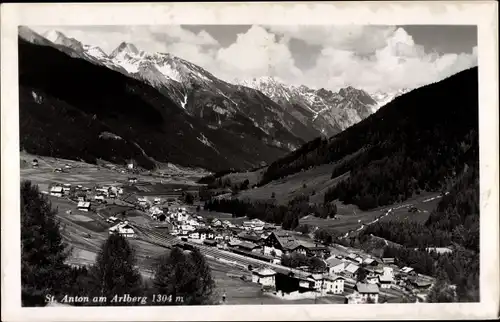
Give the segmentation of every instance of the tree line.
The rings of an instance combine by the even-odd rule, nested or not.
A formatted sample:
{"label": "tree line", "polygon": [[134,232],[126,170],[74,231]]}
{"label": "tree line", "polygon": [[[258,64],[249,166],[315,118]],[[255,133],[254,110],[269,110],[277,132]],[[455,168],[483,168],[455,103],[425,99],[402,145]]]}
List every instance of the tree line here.
{"label": "tree line", "polygon": [[21,256],[22,306],[45,306],[48,294],[62,300],[64,295],[72,296],[105,297],[107,302],[74,303],[77,305],[135,305],[139,303],[111,302],[114,297],[128,294],[132,297],[145,297],[149,299],[148,305],[191,305],[214,304],[214,283],[210,268],[203,255],[196,249],[189,253],[175,247],[155,260],[153,279],[144,278],[138,269],[135,251],[125,237],[115,234],[110,235],[102,246],[94,264],[89,267],[73,267],[65,263],[72,251],[63,240],[64,229],[57,220],[57,210],[53,209],[46,196],[41,194],[37,186],[28,181],[23,181],[21,185],[21,232],[22,252]]}
{"label": "tree line", "polygon": [[[384,247],[383,257],[394,257],[399,265],[410,266],[420,273],[436,277],[438,281],[430,296],[428,301],[458,301],[471,302],[479,300],[479,162],[477,158],[471,165],[467,165],[462,174],[458,176],[452,189],[441,199],[436,208],[424,224],[397,221],[381,222],[367,227],[358,237],[361,243],[372,234],[402,245],[402,247]],[[433,251],[429,252],[426,248],[451,246],[454,252],[439,254]],[[449,288],[441,286],[446,284],[456,285],[456,292],[450,292]]]}
{"label": "tree line", "polygon": [[[260,185],[324,164],[332,164],[332,179],[348,172],[348,178],[330,189],[326,195],[325,201],[338,200],[358,206],[362,209],[369,209],[405,200],[423,191],[440,191],[446,187],[447,183],[464,169],[464,164],[476,157],[470,150],[475,150],[478,143],[477,67],[460,73],[440,82],[420,88],[397,98],[372,115],[329,139],[317,139],[309,142],[290,154],[272,163],[263,175]],[[439,98],[447,103],[443,105]],[[449,96],[450,92],[457,93]]]}
{"label": "tree line", "polygon": [[205,202],[204,209],[210,211],[216,211],[230,213],[235,217],[242,217],[246,216],[251,219],[257,218],[266,222],[282,225],[283,228],[292,230],[298,228],[300,218],[308,215],[312,215],[323,218],[331,217],[335,216],[337,209],[336,205],[332,204],[324,206],[317,205],[309,202],[309,197],[301,195],[291,200],[285,205],[280,205],[275,202],[269,201],[256,201],[233,199],[211,199]]}

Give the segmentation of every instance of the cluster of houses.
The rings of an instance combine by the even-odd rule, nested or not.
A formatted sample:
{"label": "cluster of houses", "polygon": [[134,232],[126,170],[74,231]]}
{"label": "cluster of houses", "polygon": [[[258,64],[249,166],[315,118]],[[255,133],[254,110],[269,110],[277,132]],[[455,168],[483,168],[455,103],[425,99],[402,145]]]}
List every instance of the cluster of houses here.
{"label": "cluster of houses", "polygon": [[112,199],[117,198],[124,193],[123,188],[116,186],[112,185],[110,186],[106,186],[96,187],[95,190],[94,200],[96,201],[103,202],[107,199]]}
{"label": "cluster of houses", "polygon": [[[345,294],[344,286],[346,281],[357,281],[351,293],[345,296],[345,303],[350,304],[378,303],[380,293],[390,288],[409,291],[415,294],[421,291],[428,290],[433,282],[432,278],[418,274],[410,267],[399,268],[393,264],[393,258],[376,259],[368,257],[361,260],[358,255],[353,254],[349,256],[333,256],[327,259],[327,271],[322,273],[310,273],[306,271],[290,270],[282,270],[277,267],[263,267],[252,270],[252,281],[261,285],[263,289],[276,291],[284,296],[293,293],[301,294],[305,293],[316,294],[322,296],[330,294]],[[360,269],[365,270],[365,278],[357,279]]]}
{"label": "cluster of houses", "polygon": [[[327,265],[330,274],[339,274],[347,278],[354,279],[359,281],[355,288],[355,292],[348,297],[348,303],[364,303],[368,302],[377,303],[380,289],[396,289],[416,293],[427,290],[433,285],[433,279],[427,276],[421,274],[417,274],[412,267],[405,267],[399,268],[395,263],[394,258],[386,258],[378,259],[370,257],[363,258],[350,252],[347,256],[337,255],[326,259]],[[364,278],[359,277],[360,269],[364,270]]]}
{"label": "cluster of houses", "polygon": [[49,195],[60,198],[65,197],[70,198],[77,202],[77,210],[86,212],[90,211],[92,205],[92,201],[101,203],[110,198],[116,198],[124,193],[122,187],[110,186],[106,186],[91,188],[85,187],[81,185],[72,185],[69,183],[60,184],[59,182],[54,184],[50,185],[48,193]]}
{"label": "cluster of houses", "polygon": [[345,278],[341,276],[326,274],[314,274],[298,271],[292,272],[276,268],[272,269],[267,267],[252,269],[252,282],[260,284],[262,288],[271,291],[276,291],[285,296],[285,294],[301,293],[320,294],[318,295],[340,294],[344,294],[344,288]]}

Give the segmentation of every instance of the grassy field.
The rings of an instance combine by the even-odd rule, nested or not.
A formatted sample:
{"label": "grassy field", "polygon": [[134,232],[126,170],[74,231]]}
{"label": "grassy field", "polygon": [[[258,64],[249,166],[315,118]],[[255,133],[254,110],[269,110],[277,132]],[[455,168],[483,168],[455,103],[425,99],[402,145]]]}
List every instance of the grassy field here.
{"label": "grassy field", "polygon": [[[408,220],[422,223],[427,220],[431,212],[437,205],[440,199],[438,198],[428,201],[427,200],[435,197],[439,194],[433,193],[423,193],[420,195],[409,199],[402,203],[367,211],[362,211],[358,208],[352,205],[345,205],[337,203],[339,211],[336,219],[323,219],[312,216],[307,216],[300,219],[300,224],[307,224],[316,227],[325,227],[332,228],[343,234],[349,232],[353,232],[362,227],[374,223],[377,219],[380,221],[403,220]],[[419,212],[413,213],[409,212],[407,207],[403,207],[399,209],[394,209],[401,206],[411,205],[419,209]],[[388,215],[384,216],[388,208],[393,208],[393,211]]]}
{"label": "grassy field", "polygon": [[[39,184],[41,190],[47,190],[49,184],[54,183],[69,183],[73,185],[79,184],[84,186],[91,187],[97,184],[102,185],[107,185],[118,184],[127,185],[129,177],[136,177],[139,183],[146,183],[159,184],[154,189],[161,187],[160,183],[169,188],[188,187],[196,186],[197,177],[192,180],[182,177],[161,177],[153,173],[146,172],[139,174],[122,173],[119,167],[114,170],[107,166],[91,164],[72,160],[35,156],[23,152],[20,154],[21,172],[21,178],[32,181]],[[31,168],[31,162],[33,159],[37,159],[39,164],[38,168]],[[57,168],[63,168],[63,172],[59,173],[53,172]],[[65,165],[69,165],[71,169],[64,169]]]}
{"label": "grassy field", "polygon": [[272,194],[275,193],[275,199],[284,204],[295,197],[303,194],[311,196],[311,202],[322,203],[324,194],[328,188],[347,177],[346,175],[333,179],[331,177],[332,165],[323,165],[318,167],[305,171],[294,174],[283,179],[274,181],[263,186],[243,191],[238,196],[242,199],[247,198],[251,200],[266,200],[270,199]]}
{"label": "grassy field", "polygon": [[232,184],[240,184],[247,180],[249,181],[249,187],[250,187],[256,184],[260,181],[263,174],[267,168],[267,167],[263,168],[255,171],[231,173],[225,175],[221,177],[222,181],[228,179],[230,180]]}

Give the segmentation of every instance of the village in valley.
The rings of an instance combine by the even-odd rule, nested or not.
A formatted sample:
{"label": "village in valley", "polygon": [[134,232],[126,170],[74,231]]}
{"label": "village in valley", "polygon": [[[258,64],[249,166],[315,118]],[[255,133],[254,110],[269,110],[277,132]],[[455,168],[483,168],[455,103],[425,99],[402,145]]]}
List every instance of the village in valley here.
{"label": "village in valley", "polygon": [[[206,211],[199,199],[199,184],[189,175],[189,171],[177,169],[153,174],[138,170],[132,162],[125,167],[108,164],[92,165],[81,162],[29,156],[23,157],[20,177],[39,185],[40,191],[47,195],[53,206],[57,209],[64,240],[75,248],[70,264],[79,266],[92,264],[100,243],[110,234],[121,234],[129,239],[138,253],[141,272],[144,276],[151,276],[152,259],[166,249],[178,247],[190,252],[194,247],[199,248],[213,266],[222,303],[237,304],[258,303],[273,304],[288,303],[344,303],[348,304],[379,303],[423,302],[434,283],[434,278],[416,273],[412,267],[398,267],[394,258],[377,257],[361,250],[334,243],[326,244],[314,239],[314,235],[291,231],[258,219],[234,218],[229,214]],[[292,268],[282,259],[299,255],[309,264]],[[242,295],[248,288],[254,293]]]}

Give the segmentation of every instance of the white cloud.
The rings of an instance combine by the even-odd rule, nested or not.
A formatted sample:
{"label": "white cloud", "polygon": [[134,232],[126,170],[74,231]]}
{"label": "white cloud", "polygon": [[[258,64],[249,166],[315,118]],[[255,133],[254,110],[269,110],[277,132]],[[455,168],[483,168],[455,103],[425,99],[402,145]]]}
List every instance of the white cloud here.
{"label": "white cloud", "polygon": [[334,48],[344,50],[354,50],[360,54],[371,53],[380,48],[384,47],[387,43],[387,37],[394,32],[395,27],[391,26],[374,26],[352,25],[310,26],[292,25],[270,25],[265,27],[275,33],[302,40],[308,44]]}
{"label": "white cloud", "polygon": [[[180,26],[173,25],[157,26],[118,26],[87,27],[33,27],[35,31],[42,33],[51,29],[56,29],[87,44],[96,45],[109,53],[123,41],[134,43],[139,49],[151,52],[168,52],[201,66],[218,77],[228,81],[265,76],[274,76],[294,85],[305,85],[318,88],[324,87],[335,90],[348,85],[372,91],[388,91],[406,87],[416,87],[438,81],[455,73],[477,65],[477,46],[470,53],[448,54],[426,53],[423,47],[415,43],[412,37],[402,28],[387,26],[300,26],[296,25],[284,26],[253,26],[246,32],[238,35],[236,41],[226,48],[222,47],[217,40],[204,30],[195,33]],[[306,70],[298,68],[291,51],[289,42],[292,37],[321,48],[314,65]]]}
{"label": "white cloud", "polygon": [[288,41],[286,37],[278,41],[275,35],[258,26],[252,26],[246,33],[238,35],[236,42],[232,44],[227,48],[221,48],[218,52],[216,58],[221,69],[221,73],[227,75],[233,75],[232,79],[237,78],[248,78],[264,76],[275,76],[290,81],[296,80],[301,77],[302,73],[296,66],[288,45]]}
{"label": "white cloud", "polygon": [[460,71],[477,65],[477,48],[470,53],[452,54],[445,54],[440,56],[435,53],[425,53],[423,47],[415,44],[411,36],[406,33],[403,28],[397,28],[386,40],[386,45],[376,50],[374,54],[368,57],[357,55],[355,51],[342,50],[332,47],[323,48],[314,67],[307,71],[305,79],[314,87],[325,87],[336,89],[348,85],[372,91],[389,91],[405,87],[414,88],[438,81]]}

